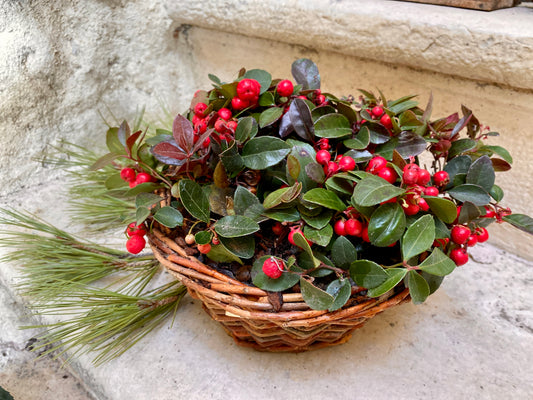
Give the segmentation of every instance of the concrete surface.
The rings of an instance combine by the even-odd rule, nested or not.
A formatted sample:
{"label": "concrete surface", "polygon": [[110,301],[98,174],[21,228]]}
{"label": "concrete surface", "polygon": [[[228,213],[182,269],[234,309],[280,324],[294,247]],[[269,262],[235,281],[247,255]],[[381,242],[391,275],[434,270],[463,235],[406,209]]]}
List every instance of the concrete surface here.
{"label": "concrete surface", "polygon": [[[106,119],[132,118],[137,107],[146,105],[150,118],[157,118],[160,102],[168,104],[173,113],[184,109],[197,88],[210,88],[206,73],[213,73],[225,80],[232,80],[240,67],[268,69],[275,77],[290,77],[290,64],[298,57],[310,57],[319,65],[324,90],[339,94],[355,94],[357,88],[380,89],[390,98],[418,92],[422,106],[433,92],[435,116],[444,116],[467,104],[482,121],[503,134],[491,143],[505,146],[515,157],[513,169],[497,179],[507,194],[503,202],[517,212],[532,214],[533,183],[530,168],[533,116],[531,29],[532,8],[522,8],[486,13],[388,1],[232,1],[108,0],[19,2],[0,0],[0,205],[30,210],[74,232],[79,228],[66,220],[61,173],[34,161],[62,138],[95,147],[103,144],[106,127],[97,113],[102,112]],[[264,354],[236,347],[230,338],[188,297],[172,327],[168,323],[122,357],[96,369],[85,356],[71,366],[82,381],[61,377],[54,362],[35,368],[25,347],[28,332],[14,333],[20,309],[13,288],[17,273],[13,266],[0,264],[0,281],[4,283],[0,305],[0,343],[16,342],[8,362],[0,361],[0,385],[19,393],[17,400],[41,399],[29,391],[37,381],[40,388],[51,385],[58,399],[84,398],[76,383],[84,382],[97,400],[269,398],[431,399],[525,399],[533,397],[533,325],[530,262],[513,254],[533,260],[531,237],[500,225],[491,230],[490,244],[473,248],[475,260],[446,279],[441,290],[421,306],[406,305],[390,310],[368,323],[345,345],[310,353],[281,355]],[[405,20],[406,9],[417,10],[418,22]],[[446,47],[462,42],[451,57]],[[281,16],[289,22],[280,25]]]}

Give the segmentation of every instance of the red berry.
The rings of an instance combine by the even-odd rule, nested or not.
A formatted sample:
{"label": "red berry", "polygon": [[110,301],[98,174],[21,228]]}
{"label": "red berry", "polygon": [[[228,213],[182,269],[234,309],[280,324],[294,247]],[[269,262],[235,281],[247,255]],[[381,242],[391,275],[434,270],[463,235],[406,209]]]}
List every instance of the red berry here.
{"label": "red berry", "polygon": [[407,168],[410,164],[404,168],[402,180],[403,180],[404,184],[409,185],[415,185],[418,179],[418,170],[414,168]]}
{"label": "red berry", "polygon": [[330,148],[329,141],[327,138],[323,138],[318,141],[319,148],[322,150],[328,150]]}
{"label": "red berry", "polygon": [[210,144],[211,139],[209,138],[211,137],[207,137],[202,144],[203,149],[204,148],[208,148]]}
{"label": "red berry", "polygon": [[248,100],[244,100],[238,97],[234,97],[231,102],[233,110],[242,110],[250,106],[250,102]]}
{"label": "red berry", "polygon": [[225,133],[227,129],[226,125],[226,121],[222,120],[224,119],[218,118],[220,119],[217,119],[214,125],[214,128],[216,132],[221,133]]}
{"label": "red berry", "polygon": [[420,211],[420,207],[417,204],[407,203],[406,206],[402,207],[405,214],[409,216],[414,215],[415,215]]}
{"label": "red berry", "polygon": [[289,80],[281,80],[277,85],[277,91],[279,95],[283,97],[287,97],[293,94],[294,88],[293,83]]}
{"label": "red berry", "polygon": [[488,240],[489,238],[489,234],[486,228],[482,227],[480,227],[476,229],[476,231],[477,239],[478,243],[482,243]]}
{"label": "red berry", "polygon": [[384,167],[378,171],[378,176],[384,179],[388,182],[392,184],[393,183],[397,180],[398,176],[394,169],[389,167]]}
{"label": "red berry", "polygon": [[144,248],[146,244],[146,242],[143,236],[138,235],[134,235],[128,239],[126,243],[126,250],[132,254],[137,254],[141,252]]}
{"label": "red berry", "polygon": [[262,268],[263,273],[267,276],[272,279],[278,279],[282,275],[284,268],[285,270],[285,265],[284,261],[275,257],[268,257],[264,262]]}
{"label": "red berry", "polygon": [[384,114],[380,119],[381,124],[385,126],[387,129],[391,129],[392,127],[392,122],[390,117],[388,114]]}
{"label": "red berry", "polygon": [[365,226],[363,229],[361,236],[363,240],[364,241],[368,243],[370,242],[368,231],[368,226]]}
{"label": "red berry", "polygon": [[214,236],[211,241],[212,244],[215,245],[219,245],[220,243],[220,241],[218,237]]}
{"label": "red berry", "polygon": [[427,185],[431,179],[431,176],[429,172],[425,169],[420,168],[418,171],[418,178],[416,183],[423,186]]}
{"label": "red berry", "polygon": [[319,164],[324,165],[328,164],[331,158],[331,154],[326,150],[319,150],[316,155],[316,160]]}
{"label": "red berry", "polygon": [[272,227],[272,232],[276,235],[278,236],[282,234],[284,229],[283,225],[279,222],[276,222]]}
{"label": "red berry", "polygon": [[356,166],[355,160],[351,157],[349,156],[345,156],[340,159],[338,163],[339,167],[342,171],[351,171],[355,169],[355,164]]}
{"label": "red berry", "polygon": [[127,235],[131,237],[132,236],[137,235],[142,236],[146,235],[147,232],[143,225],[138,225],[137,226],[135,222],[131,222],[128,226],[126,230]]}
{"label": "red berry", "polygon": [[195,125],[196,132],[199,134],[202,134],[206,132],[207,128],[207,124],[205,120],[203,120],[199,122]]}
{"label": "red berry", "polygon": [[153,180],[152,176],[147,173],[143,172],[142,172],[138,174],[136,178],[135,183],[138,184],[149,182],[152,182]]}
{"label": "red berry", "polygon": [[198,251],[203,254],[208,254],[211,250],[211,244],[207,243],[209,244],[198,244],[197,247]]}
{"label": "red berry", "polygon": [[471,234],[471,232],[469,228],[465,226],[461,225],[455,225],[451,230],[451,238],[453,242],[460,245],[466,243],[468,240]]}
{"label": "red berry", "polygon": [[360,237],[362,233],[363,229],[363,225],[362,224],[359,220],[355,219],[351,219],[347,220],[344,225],[346,234],[353,236]]}
{"label": "red berry", "polygon": [[469,258],[469,257],[465,250],[461,248],[456,248],[451,251],[449,257],[454,261],[457,266],[461,266],[467,263]]}
{"label": "red berry", "polygon": [[424,194],[427,196],[438,196],[439,192],[439,191],[436,187],[430,186],[431,187],[426,187],[424,190]]}
{"label": "red berry", "polygon": [[238,83],[236,91],[237,91],[237,95],[240,99],[249,101],[254,102],[254,99],[259,96],[260,91],[261,87],[258,81],[253,79],[243,79]]}
{"label": "red berry", "polygon": [[218,112],[218,116],[224,120],[227,121],[232,118],[232,112],[227,108],[221,108]]}
{"label": "red berry", "polygon": [[327,175],[331,175],[335,173],[340,169],[338,164],[337,163],[333,161],[329,161],[327,164]]}
{"label": "red berry", "polygon": [[447,238],[440,238],[442,239],[438,239],[434,240],[433,245],[435,247],[445,248],[448,244],[449,243],[449,239]]}
{"label": "red berry", "polygon": [[417,202],[418,205],[422,211],[426,211],[426,212],[430,209],[429,205],[424,198],[419,198]]}
{"label": "red berry", "polygon": [[195,116],[202,117],[206,116],[205,115],[205,112],[208,107],[207,104],[203,103],[197,103],[194,107],[194,112]]}
{"label": "red berry", "polygon": [[227,129],[231,131],[233,133],[235,132],[238,124],[237,121],[231,120],[226,125]]}
{"label": "red berry", "polygon": [[[294,241],[294,234],[299,233],[305,238],[301,229],[299,228],[293,228],[289,233],[288,238],[289,242],[293,245],[297,245],[296,244]],[[312,245],[312,242],[306,238],[306,242],[307,241],[309,245]]]}
{"label": "red berry", "polygon": [[129,186],[130,188],[134,188],[137,184],[134,180],[133,182],[129,182]]}
{"label": "red berry", "polygon": [[488,206],[485,206],[486,213],[483,216],[483,217],[488,218],[495,218],[496,216],[496,215],[495,211]]}
{"label": "red berry", "polygon": [[120,175],[121,179],[128,182],[132,182],[135,181],[136,175],[136,173],[134,169],[130,168],[123,168],[120,173]]}
{"label": "red berry", "polygon": [[384,168],[387,164],[387,160],[384,158],[380,156],[375,156],[370,160],[366,169],[366,172],[374,173]]}
{"label": "red berry", "polygon": [[449,174],[445,171],[438,171],[440,172],[436,172],[433,176],[433,181],[436,186],[443,186],[449,183]]}
{"label": "red berry", "polygon": [[339,219],[341,220],[336,221],[334,225],[334,230],[336,234],[340,236],[344,236],[346,235],[345,222],[343,219]]}
{"label": "red berry", "polygon": [[317,96],[316,95],[315,104],[319,105],[319,106],[324,104],[327,103],[326,97],[323,95],[321,94]]}
{"label": "red berry", "polygon": [[372,108],[371,113],[375,118],[380,117],[383,113],[384,111],[382,107],[380,106],[376,106]]}
{"label": "red berry", "polygon": [[467,244],[468,247],[472,247],[476,245],[478,242],[478,236],[475,234],[471,234],[468,239]]}

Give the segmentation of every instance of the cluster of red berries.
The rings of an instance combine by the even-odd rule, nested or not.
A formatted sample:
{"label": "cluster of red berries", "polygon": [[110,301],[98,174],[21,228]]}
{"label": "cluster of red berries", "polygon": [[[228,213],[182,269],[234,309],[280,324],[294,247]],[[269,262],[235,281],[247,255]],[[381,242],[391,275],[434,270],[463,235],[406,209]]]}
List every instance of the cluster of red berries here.
{"label": "cluster of red berries", "polygon": [[[370,109],[369,111],[369,115],[370,114],[373,120],[379,120],[380,123],[386,128],[390,131],[393,127],[391,117],[387,114],[385,113],[383,108],[381,106],[377,105]],[[367,121],[362,121],[362,123],[363,123]]]}
{"label": "cluster of red berries", "polygon": [[378,176],[382,178],[391,184],[397,181],[398,175],[394,169],[394,168],[387,166],[387,160],[380,156],[375,156],[369,161],[365,171]]}
{"label": "cluster of red berries", "polygon": [[[429,206],[425,199],[421,195],[432,196],[437,196],[439,193],[439,189],[434,186],[427,186],[430,182],[432,178],[430,172],[414,163],[408,163],[403,169],[402,184],[406,186],[406,193],[401,204],[405,214],[408,215],[415,215],[420,211],[429,211]],[[434,175],[433,180],[438,186],[444,186],[444,179],[448,180],[448,174],[444,171],[439,171]]]}
{"label": "cluster of red berries", "polygon": [[[468,261],[469,257],[466,251],[467,247],[472,247],[479,243],[483,243],[489,239],[489,232],[483,227],[476,227],[473,232],[468,226],[458,224],[453,226],[451,230],[451,241],[455,244],[454,248],[450,251],[449,256],[455,263],[458,266],[465,265]],[[439,243],[434,243],[439,247],[445,247],[450,241],[450,239],[447,238],[443,239],[439,239]]]}
{"label": "cluster of red berries", "polygon": [[356,166],[356,162],[353,158],[349,156],[337,155],[335,161],[331,161],[331,155],[328,150],[330,147],[328,139],[322,138],[318,143],[320,150],[317,151],[316,158],[316,162],[324,166],[324,173],[329,177],[336,173],[340,171],[345,172],[354,170]]}
{"label": "cluster of red berries", "polygon": [[132,188],[141,183],[153,182],[155,181],[151,175],[145,172],[136,173],[136,171],[132,168],[127,167],[122,169],[120,173],[121,179],[129,183],[129,187]]}
{"label": "cluster of red berries", "polygon": [[143,224],[137,225],[134,221],[127,226],[126,233],[129,238],[126,243],[126,247],[127,251],[133,254],[137,254],[141,252],[144,248],[146,244],[145,236],[147,232]]}
{"label": "cluster of red berries", "polygon": [[236,90],[237,96],[232,99],[231,104],[233,109],[239,111],[255,105],[256,105],[258,101],[261,88],[260,84],[257,80],[251,79],[243,79],[238,82]]}

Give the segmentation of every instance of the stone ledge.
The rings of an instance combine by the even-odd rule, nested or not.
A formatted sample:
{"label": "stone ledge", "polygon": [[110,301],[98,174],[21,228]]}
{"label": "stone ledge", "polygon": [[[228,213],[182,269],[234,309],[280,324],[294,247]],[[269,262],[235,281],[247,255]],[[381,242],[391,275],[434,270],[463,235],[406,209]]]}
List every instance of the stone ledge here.
{"label": "stone ledge", "polygon": [[178,23],[305,46],[321,50],[331,50],[353,56],[422,69],[529,90],[533,90],[533,8],[521,7],[488,12],[387,0],[332,1],[310,0],[249,0],[244,2],[239,0],[167,0],[165,4],[169,16]]}

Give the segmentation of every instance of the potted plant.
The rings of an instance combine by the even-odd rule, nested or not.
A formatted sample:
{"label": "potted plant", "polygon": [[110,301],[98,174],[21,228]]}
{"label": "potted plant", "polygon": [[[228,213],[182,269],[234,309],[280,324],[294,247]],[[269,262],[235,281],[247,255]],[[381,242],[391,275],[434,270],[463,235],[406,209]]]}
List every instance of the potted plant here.
{"label": "potted plant", "polygon": [[[489,224],[507,222],[531,234],[533,222],[529,216],[517,214],[500,204],[504,192],[495,183],[495,172],[509,170],[513,159],[503,147],[486,144],[486,139],[498,135],[482,125],[468,108],[443,118],[432,119],[432,97],[423,110],[412,95],[392,100],[362,89],[359,96],[338,97],[321,91],[318,67],[309,59],[299,59],[292,64],[293,81],[274,79],[265,70],[240,70],[236,79],[228,83],[210,74],[213,89],[197,91],[188,110],[174,119],[171,129],[158,129],[151,135],[123,124],[108,130],[106,140],[109,151],[92,165],[92,171],[106,170],[105,182],[108,192],[135,197],[134,221],[126,227],[126,248],[133,256],[145,249],[147,237],[155,258],[170,271],[239,344],[269,351],[302,351],[345,342],[353,331],[379,312],[409,300],[418,305],[439,288],[443,278],[468,261],[468,248],[487,240]],[[138,302],[145,308],[171,304],[183,296],[183,291]]]}

